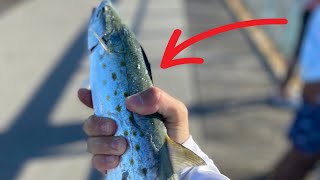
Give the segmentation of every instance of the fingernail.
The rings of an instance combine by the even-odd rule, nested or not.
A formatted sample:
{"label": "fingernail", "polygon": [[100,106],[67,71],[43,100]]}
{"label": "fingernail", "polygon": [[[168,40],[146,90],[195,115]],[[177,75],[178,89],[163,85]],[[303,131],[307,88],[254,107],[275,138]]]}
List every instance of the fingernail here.
{"label": "fingernail", "polygon": [[106,164],[107,163],[111,163],[115,161],[115,156],[106,156],[105,159]]}
{"label": "fingernail", "polygon": [[114,138],[110,146],[112,147],[110,148],[113,148],[115,150],[119,150],[122,145],[121,139],[119,138]]}
{"label": "fingernail", "polygon": [[144,103],[142,98],[140,94],[134,94],[136,95],[129,96],[127,99],[132,103],[137,106],[142,106]]}
{"label": "fingernail", "polygon": [[112,130],[111,126],[111,122],[107,121],[106,121],[102,123],[101,122],[100,129],[100,130],[106,134],[107,135],[109,135],[110,134]]}

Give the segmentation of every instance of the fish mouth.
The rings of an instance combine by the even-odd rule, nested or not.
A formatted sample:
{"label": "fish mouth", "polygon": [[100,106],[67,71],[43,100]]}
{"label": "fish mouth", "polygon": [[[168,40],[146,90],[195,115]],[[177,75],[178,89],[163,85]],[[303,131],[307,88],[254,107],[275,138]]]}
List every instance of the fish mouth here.
{"label": "fish mouth", "polygon": [[101,40],[106,34],[111,33],[113,27],[109,26],[108,22],[111,22],[113,17],[112,16],[110,12],[113,11],[112,8],[112,3],[108,0],[103,0],[97,8],[94,8],[91,17],[89,24],[88,37],[88,48],[91,52],[100,42],[101,44]]}
{"label": "fish mouth", "polygon": [[104,3],[106,5],[111,5],[112,7],[112,4],[110,0],[103,0],[102,3]]}

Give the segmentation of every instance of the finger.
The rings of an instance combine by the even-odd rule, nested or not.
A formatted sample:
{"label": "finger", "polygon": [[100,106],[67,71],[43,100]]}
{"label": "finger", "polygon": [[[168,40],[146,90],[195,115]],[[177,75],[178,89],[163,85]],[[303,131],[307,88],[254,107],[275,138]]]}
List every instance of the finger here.
{"label": "finger", "polygon": [[88,152],[93,153],[91,154],[110,155],[121,155],[126,151],[127,147],[127,142],[124,138],[118,137],[108,137],[102,136],[100,137],[92,137],[87,140],[87,146]]}
{"label": "finger", "polygon": [[149,115],[157,112],[164,116],[164,118],[168,121],[174,121],[177,119],[187,119],[188,114],[186,106],[181,102],[177,100],[158,88],[154,87],[152,87],[147,90],[137,94],[131,96],[126,99],[126,105],[129,110],[133,112],[135,112],[142,115]]}
{"label": "finger", "polygon": [[95,168],[99,171],[104,174],[106,174],[107,170],[112,169],[118,166],[118,165],[120,161],[120,157],[118,156],[112,156],[98,155],[94,155],[92,158],[92,163]]}
{"label": "finger", "polygon": [[91,91],[87,89],[82,88],[78,90],[78,97],[80,101],[88,107],[91,108],[93,108],[92,98]]}
{"label": "finger", "polygon": [[89,136],[110,136],[115,134],[117,127],[116,122],[111,119],[100,117],[99,117],[92,115],[84,122],[83,129],[85,133]]}

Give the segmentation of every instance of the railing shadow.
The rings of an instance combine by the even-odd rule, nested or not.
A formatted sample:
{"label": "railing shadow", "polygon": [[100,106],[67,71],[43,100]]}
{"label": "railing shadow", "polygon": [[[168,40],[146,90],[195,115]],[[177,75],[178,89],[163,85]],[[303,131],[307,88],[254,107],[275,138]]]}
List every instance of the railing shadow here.
{"label": "railing shadow", "polygon": [[60,59],[58,59],[56,65],[48,75],[40,86],[19,113],[11,122],[14,122],[12,126],[8,128],[8,130],[0,135],[0,142],[1,146],[0,151],[0,179],[7,180],[15,179],[26,162],[31,159],[41,157],[54,155],[54,151],[49,151],[53,147],[85,139],[81,128],[82,124],[75,124],[66,126],[56,127],[50,126],[48,123],[49,117],[52,112],[55,105],[62,96],[66,87],[75,73],[87,51],[85,38],[87,37],[86,28],[83,29],[76,38],[66,50]]}

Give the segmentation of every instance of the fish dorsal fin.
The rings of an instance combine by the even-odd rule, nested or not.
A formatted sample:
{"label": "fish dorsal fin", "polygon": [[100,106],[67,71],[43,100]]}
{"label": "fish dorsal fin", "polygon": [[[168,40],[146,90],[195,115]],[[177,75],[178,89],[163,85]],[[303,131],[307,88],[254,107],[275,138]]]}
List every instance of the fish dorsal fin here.
{"label": "fish dorsal fin", "polygon": [[152,74],[151,67],[151,66],[148,59],[146,54],[142,46],[140,44],[142,54],[143,56],[144,62],[146,66],[148,73],[149,76],[152,82],[153,82]]}
{"label": "fish dorsal fin", "polygon": [[197,166],[206,165],[205,161],[197,155],[192,151],[177,143],[172,140],[167,135],[166,140],[164,147],[165,147],[160,153],[160,173],[159,173],[162,177],[159,179],[178,179],[178,178],[181,173],[185,168]]}

